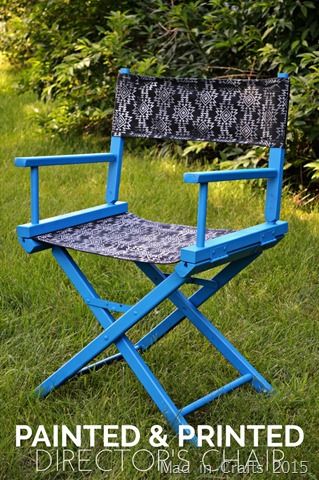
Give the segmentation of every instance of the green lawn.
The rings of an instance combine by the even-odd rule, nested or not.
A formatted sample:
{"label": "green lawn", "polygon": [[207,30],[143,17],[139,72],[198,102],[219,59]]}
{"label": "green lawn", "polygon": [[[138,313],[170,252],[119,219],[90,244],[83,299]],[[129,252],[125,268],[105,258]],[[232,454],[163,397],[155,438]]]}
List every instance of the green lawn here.
{"label": "green lawn", "polygon": [[[42,380],[100,332],[98,326],[55,263],[49,251],[29,256],[20,248],[15,235],[15,225],[29,221],[29,172],[13,167],[14,156],[99,151],[104,139],[78,138],[65,141],[53,138],[39,130],[32,116],[34,109],[44,108],[31,93],[17,94],[14,87],[15,76],[3,61],[0,74],[1,242],[1,341],[0,360],[1,370],[0,479],[16,480],[39,479],[108,478],[117,479],[140,478],[182,478],[177,475],[159,474],[154,468],[145,474],[138,473],[127,460],[122,472],[118,456],[114,456],[114,470],[107,475],[97,472],[91,473],[53,472],[35,473],[34,448],[15,448],[15,424],[44,425],[49,429],[55,424],[73,426],[77,424],[136,424],[143,434],[139,448],[150,448],[145,434],[154,423],[163,425],[170,438],[170,447],[176,449],[177,443],[166,423],[126,365],[120,362],[66,384],[43,401],[33,398],[32,391]],[[228,424],[236,428],[241,424],[298,424],[305,430],[305,440],[301,447],[283,449],[288,460],[309,461],[309,473],[279,475],[270,473],[224,476],[206,476],[201,478],[305,478],[314,480],[319,477],[318,440],[318,387],[319,219],[318,209],[310,212],[295,207],[290,196],[284,197],[282,218],[289,221],[290,233],[276,248],[269,250],[201,309],[275,386],[276,393],[270,396],[256,394],[248,385],[210,404],[189,418],[192,424]],[[176,403],[181,406],[235,378],[235,372],[195,330],[186,320],[145,355],[145,359],[167,389]],[[146,154],[137,156],[125,155],[121,199],[129,201],[131,211],[150,219],[195,225],[198,188],[183,184],[182,173],[190,167],[174,163],[168,158],[154,160]],[[41,171],[41,212],[43,217],[103,203],[106,171],[104,165],[52,167]],[[209,195],[208,226],[240,228],[262,221],[263,193],[243,183],[211,185]],[[117,301],[134,302],[148,291],[150,284],[131,263],[76,253],[75,257],[100,292]],[[136,339],[159,321],[172,307],[166,302],[130,333],[131,338]],[[195,467],[202,453],[188,446],[188,455]],[[186,478],[200,478],[194,467]]]}

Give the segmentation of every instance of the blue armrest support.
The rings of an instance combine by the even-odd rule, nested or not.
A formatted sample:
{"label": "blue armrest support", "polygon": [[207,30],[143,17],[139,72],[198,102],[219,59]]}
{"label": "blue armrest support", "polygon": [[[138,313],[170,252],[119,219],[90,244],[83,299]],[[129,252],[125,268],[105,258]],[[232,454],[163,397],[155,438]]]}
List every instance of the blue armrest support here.
{"label": "blue armrest support", "polygon": [[234,170],[207,172],[189,172],[184,174],[184,181],[187,183],[198,183],[200,187],[199,194],[197,225],[197,229],[196,248],[204,248],[205,244],[206,223],[208,190],[208,183],[213,182],[252,179],[261,179],[261,178],[273,181],[279,177],[278,169],[274,168],[257,168],[253,169]]}
{"label": "blue armrest support", "polygon": [[43,244],[33,239],[35,236],[64,228],[73,226],[90,221],[94,221],[111,215],[115,215],[123,213],[127,211],[127,203],[117,201],[70,213],[46,219],[40,220],[39,215],[39,167],[48,166],[85,164],[107,162],[116,163],[117,159],[117,155],[112,153],[96,153],[92,154],[82,154],[35,157],[17,157],[15,160],[15,166],[20,167],[30,167],[31,183],[31,223],[17,226],[17,233],[21,244],[29,254],[46,248]]}
{"label": "blue armrest support", "polygon": [[255,169],[235,170],[220,171],[208,172],[189,172],[184,174],[184,181],[187,183],[205,183],[225,181],[239,180],[250,179],[257,179],[264,178],[266,179],[275,178],[278,173],[276,169],[264,168]]}
{"label": "blue armrest support", "polygon": [[114,162],[116,159],[116,155],[109,153],[96,153],[94,154],[86,154],[64,155],[53,156],[35,157],[17,157],[15,160],[15,166],[20,167],[35,167],[64,165],[87,164],[91,163]]}

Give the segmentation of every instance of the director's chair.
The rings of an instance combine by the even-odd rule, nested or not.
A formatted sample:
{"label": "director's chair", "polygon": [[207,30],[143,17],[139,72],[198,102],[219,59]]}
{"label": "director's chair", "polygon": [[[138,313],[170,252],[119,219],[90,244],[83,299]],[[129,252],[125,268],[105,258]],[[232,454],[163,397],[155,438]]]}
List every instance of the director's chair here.
{"label": "director's chair", "polygon": [[[164,78],[147,77],[130,74],[129,69],[121,69],[118,76],[110,152],[104,153],[39,157],[20,157],[15,160],[16,167],[31,167],[31,222],[17,227],[19,241],[28,254],[51,248],[54,257],[102,327],[102,332],[79,352],[37,387],[36,393],[43,398],[71,377],[96,369],[117,359],[125,360],[175,431],[182,425],[188,425],[186,416],[209,402],[248,382],[257,392],[270,392],[272,387],[265,379],[237,350],[198,309],[206,301],[253,261],[266,249],[275,246],[287,233],[287,222],[279,220],[289,91],[289,82],[287,74],[279,74],[277,78],[256,80]],[[118,200],[124,142],[124,137],[136,137],[187,140],[207,140],[217,142],[263,145],[270,147],[268,168],[188,173],[183,176],[186,183],[199,183],[198,219],[196,227],[158,223],[140,218],[128,211],[127,203]],[[221,353],[239,373],[238,377],[226,385],[181,408],[176,406],[143,360],[141,353],[157,342],[186,317]],[[38,168],[45,166],[79,164],[96,162],[109,162],[106,203],[95,207],[43,220],[39,220],[39,185]],[[264,223],[237,231],[206,228],[208,183],[242,179],[266,179],[267,183]],[[67,248],[134,262],[141,271],[154,283],[155,287],[134,305],[121,304],[100,298],[72,258]],[[126,335],[131,328],[165,299],[169,299],[177,308],[134,345]],[[113,343],[120,353],[92,364],[88,363]],[[187,282],[197,285],[199,290],[188,298],[178,289]],[[200,278],[196,274],[226,264],[210,281]],[[171,274],[165,274],[155,264],[177,264]],[[112,316],[111,311],[123,313],[117,320]]]}

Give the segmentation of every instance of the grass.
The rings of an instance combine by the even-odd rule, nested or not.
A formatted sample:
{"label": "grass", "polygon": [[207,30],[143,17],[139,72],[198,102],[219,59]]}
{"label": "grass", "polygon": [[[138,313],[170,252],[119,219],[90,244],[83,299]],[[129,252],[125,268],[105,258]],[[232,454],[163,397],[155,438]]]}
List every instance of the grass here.
{"label": "grass", "polygon": [[[1,235],[1,341],[0,360],[1,370],[0,479],[40,479],[106,478],[100,471],[77,473],[66,471],[35,473],[34,450],[29,446],[17,449],[14,445],[15,424],[45,425],[49,431],[54,424],[73,426],[79,424],[136,424],[143,434],[139,448],[149,448],[146,433],[153,424],[161,424],[169,435],[170,447],[176,449],[177,443],[162,417],[126,365],[120,362],[69,383],[42,402],[32,396],[33,388],[97,334],[98,326],[53,260],[49,250],[29,257],[18,244],[14,227],[29,220],[28,186],[29,178],[27,172],[13,167],[14,156],[97,151],[102,149],[102,139],[80,138],[63,141],[39,131],[32,115],[33,110],[45,108],[30,93],[17,95],[14,85],[16,76],[2,60],[0,81]],[[259,395],[246,386],[210,404],[190,417],[192,424],[228,424],[236,428],[242,424],[299,424],[305,431],[305,440],[300,448],[283,448],[287,460],[308,461],[309,472],[305,475],[289,473],[280,475],[270,473],[209,476],[205,478],[318,478],[318,385],[319,217],[318,210],[306,211],[296,208],[288,195],[284,197],[282,218],[289,220],[290,234],[277,247],[268,251],[203,307],[203,311],[272,383],[277,392],[271,396]],[[183,405],[234,378],[234,371],[202,338],[186,320],[144,356],[146,360],[178,405]],[[129,154],[125,157],[121,198],[129,200],[130,210],[146,218],[178,223],[196,224],[197,188],[182,183],[183,164],[173,164],[170,159],[152,160],[147,154],[134,156]],[[105,168],[101,165],[49,168],[41,172],[41,211],[43,217],[103,203]],[[208,222],[210,226],[240,228],[262,221],[263,193],[242,183],[213,185],[210,189]],[[75,252],[74,256],[99,290],[117,301],[134,302],[148,291],[150,283],[129,263]],[[113,479],[142,478],[175,478],[179,475],[159,474],[155,468],[144,474],[138,472],[126,458],[122,472],[119,457],[115,454],[113,470],[106,476]],[[166,302],[129,334],[135,340],[172,308]],[[193,469],[187,478],[199,478],[196,468],[202,455],[195,448],[187,447]]]}

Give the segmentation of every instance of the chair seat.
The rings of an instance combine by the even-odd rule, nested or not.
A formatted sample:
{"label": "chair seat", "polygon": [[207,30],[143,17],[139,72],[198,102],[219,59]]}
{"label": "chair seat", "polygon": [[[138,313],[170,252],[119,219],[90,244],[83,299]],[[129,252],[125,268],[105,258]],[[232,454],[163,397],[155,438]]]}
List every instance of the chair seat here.
{"label": "chair seat", "polygon": [[[147,220],[130,213],[125,213],[71,227],[35,237],[38,240],[50,244],[105,256],[134,261],[165,264],[178,262],[180,258],[180,248],[196,243],[196,228],[184,225],[166,224]],[[206,239],[212,239],[231,232],[233,230],[219,229],[208,229],[206,233]]]}

